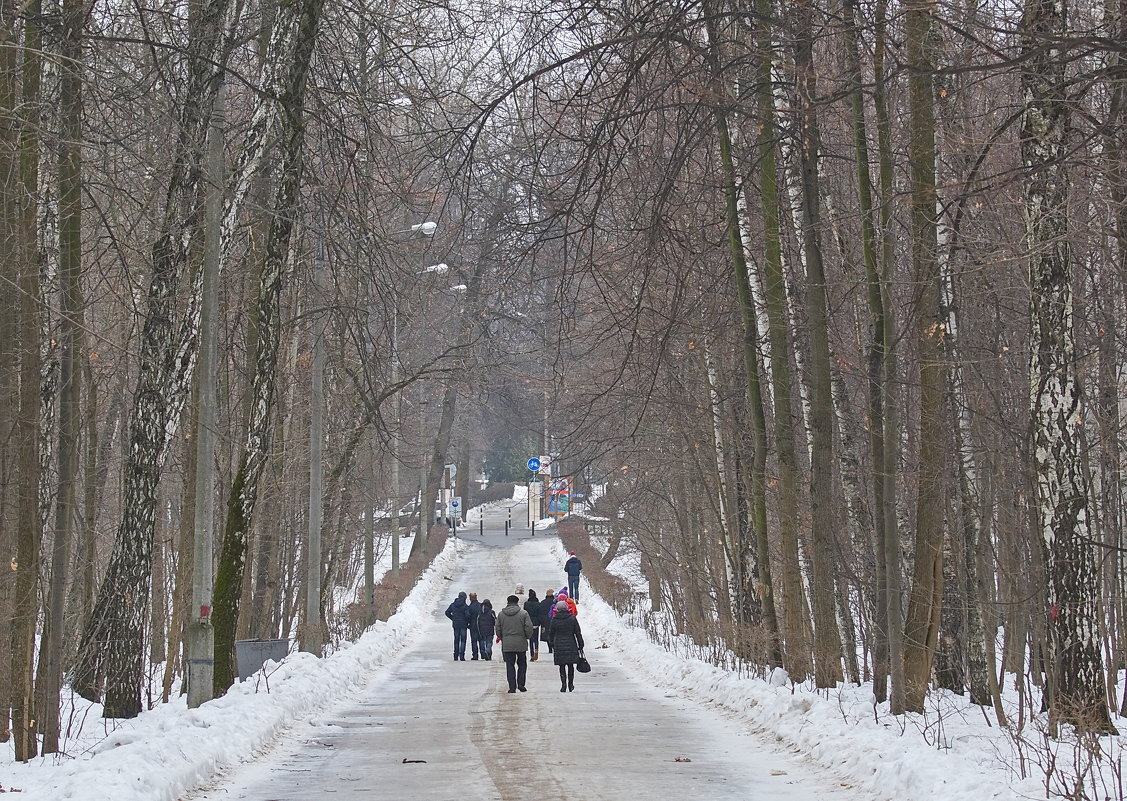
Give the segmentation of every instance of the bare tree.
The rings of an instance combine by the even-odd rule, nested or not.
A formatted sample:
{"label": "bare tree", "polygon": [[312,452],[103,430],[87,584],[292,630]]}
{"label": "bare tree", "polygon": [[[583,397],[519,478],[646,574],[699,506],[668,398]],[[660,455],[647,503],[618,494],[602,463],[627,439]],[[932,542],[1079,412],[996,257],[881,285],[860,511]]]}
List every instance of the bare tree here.
{"label": "bare tree", "polygon": [[1063,5],[1045,0],[1029,0],[1022,14],[1023,49],[1027,58],[1022,81],[1025,99],[1022,119],[1021,146],[1025,172],[1027,226],[1030,250],[1031,400],[1033,456],[1037,491],[1036,509],[1039,539],[1047,568],[1049,706],[1054,727],[1062,722],[1097,734],[1116,733],[1108,711],[1101,645],[1096,563],[1089,480],[1081,441],[1086,410],[1083,386],[1077,374],[1073,324],[1072,256],[1069,240],[1069,182],[1067,155],[1070,131],[1070,105],[1067,95],[1066,63],[1056,46],[1070,31]]}
{"label": "bare tree", "polygon": [[188,244],[198,233],[201,199],[202,156],[226,48],[224,23],[228,0],[206,2],[190,38],[187,85],[160,232],[151,252],[151,273],[142,338],[140,380],[134,394],[125,479],[123,512],[109,566],[82,636],[72,682],[77,693],[91,700],[103,699],[105,717],[132,717],[140,713],[146,614],[151,588],[151,568],[156,492],[165,454],[190,386],[198,343],[199,279],[189,272]]}

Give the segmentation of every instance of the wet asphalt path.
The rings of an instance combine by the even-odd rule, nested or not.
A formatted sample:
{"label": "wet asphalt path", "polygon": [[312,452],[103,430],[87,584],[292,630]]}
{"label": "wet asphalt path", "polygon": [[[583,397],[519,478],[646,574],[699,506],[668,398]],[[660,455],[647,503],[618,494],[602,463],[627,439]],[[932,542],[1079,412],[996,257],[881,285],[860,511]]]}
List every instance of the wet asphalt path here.
{"label": "wet asphalt path", "polygon": [[[475,591],[499,610],[519,583],[541,594],[565,581],[550,545],[555,535],[518,526],[503,534],[510,511],[503,505],[488,512],[484,536],[472,524],[462,531],[458,565],[445,600],[436,608],[422,637],[394,663],[381,670],[351,702],[326,711],[282,737],[271,750],[190,797],[195,801],[376,801],[537,801],[541,799],[604,800],[828,801],[859,798],[771,744],[762,743],[714,711],[671,696],[635,680],[626,666],[587,637],[593,673],[577,676],[575,693],[561,693],[558,673],[544,647],[542,660],[529,664],[528,693],[509,694],[499,651],[492,661],[452,661],[452,630],[441,612],[460,590]],[[525,506],[513,504],[512,515],[525,524]]]}

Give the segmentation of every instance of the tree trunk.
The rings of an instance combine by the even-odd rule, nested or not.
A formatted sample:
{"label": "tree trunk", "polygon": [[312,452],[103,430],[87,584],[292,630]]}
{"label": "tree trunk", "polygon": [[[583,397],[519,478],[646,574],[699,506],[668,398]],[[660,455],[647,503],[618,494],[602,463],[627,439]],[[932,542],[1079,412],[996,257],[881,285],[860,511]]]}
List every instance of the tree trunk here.
{"label": "tree trunk", "polygon": [[[873,336],[869,362],[870,381],[877,379],[877,394],[880,400],[879,415],[872,420],[873,432],[880,440],[872,455],[876,473],[873,479],[874,515],[877,519],[878,583],[885,600],[878,599],[879,612],[887,626],[888,668],[892,684],[888,710],[897,715],[904,712],[904,635],[903,574],[900,568],[900,540],[897,497],[897,476],[899,472],[899,382],[895,345],[898,338],[893,290],[895,275],[893,236],[894,163],[885,74],[888,9],[888,0],[877,0],[875,44],[872,59],[873,82],[872,103],[877,119],[877,138],[879,199],[876,230],[879,255],[875,288],[870,277],[870,302],[873,315]],[[878,292],[879,302],[873,305],[873,291]]]}
{"label": "tree trunk", "polygon": [[[760,27],[757,99],[760,130],[758,149],[760,172],[760,199],[764,230],[763,284],[770,344],[770,376],[774,414],[773,418],[778,470],[778,536],[782,574],[783,619],[781,624],[783,663],[791,678],[797,682],[804,681],[810,672],[811,653],[798,538],[798,468],[794,427],[793,385],[790,368],[791,352],[779,213],[779,197],[776,158],[777,130],[773,86],[772,32],[768,24]],[[767,21],[775,18],[771,0],[757,0],[756,7],[761,19]]]}
{"label": "tree trunk", "polygon": [[1022,116],[1021,149],[1025,174],[1026,217],[1030,251],[1031,325],[1031,406],[1039,536],[1047,571],[1049,704],[1051,727],[1066,723],[1096,734],[1116,733],[1109,714],[1099,631],[1099,573],[1096,562],[1090,491],[1082,439],[1086,410],[1073,333],[1072,256],[1069,245],[1069,179],[1068,168],[1070,104],[1066,59],[1054,44],[1065,40],[1070,31],[1063,7],[1052,0],[1028,0],[1021,22],[1025,60],[1022,77],[1025,105]]}
{"label": "tree trunk", "polygon": [[[18,60],[19,55],[16,4],[10,0],[1,0],[0,5],[0,152],[0,300],[0,309],[19,310],[20,264],[19,234],[21,225],[19,199],[23,194],[19,172],[19,116],[20,99]],[[18,466],[15,444],[19,407],[18,395],[19,379],[18,314],[0,313],[0,549],[0,553],[16,554],[16,519],[17,498],[14,482]],[[12,622],[14,614],[15,571],[0,569],[0,654],[12,644]],[[9,742],[13,680],[11,659],[0,658],[0,742]]]}
{"label": "tree trunk", "polygon": [[82,321],[82,220],[81,207],[82,170],[81,155],[82,129],[82,44],[86,5],[78,0],[64,0],[62,10],[62,41],[60,62],[60,151],[58,161],[60,296],[59,330],[60,352],[58,439],[58,486],[55,503],[55,526],[51,563],[51,577],[44,617],[43,649],[45,656],[45,670],[39,679],[42,708],[40,714],[44,753],[58,753],[60,732],[59,715],[63,665],[64,617],[71,544],[75,537],[78,507],[76,502],[79,460],[79,438],[82,426],[81,395],[82,379],[80,354]]}
{"label": "tree trunk", "polygon": [[[281,328],[280,297],[301,182],[304,150],[304,105],[306,81],[324,0],[289,0],[278,5],[268,64],[272,65],[269,96],[276,98],[281,147],[279,182],[275,194],[255,316],[259,342],[254,362],[249,423],[242,456],[228,495],[222,548],[215,580],[213,618],[215,641],[214,689],[217,696],[223,695],[234,681],[234,644],[242,595],[247,539],[258,492],[258,484],[269,453],[277,378],[277,358]],[[248,146],[257,149],[260,144],[252,139]],[[236,181],[243,174],[235,169]]]}
{"label": "tree trunk", "polygon": [[[299,629],[299,646],[302,651],[320,656],[326,641],[326,633],[322,625],[322,566],[324,562],[322,538],[323,521],[330,517],[324,514],[323,505],[331,495],[322,495],[325,393],[324,388],[326,324],[322,316],[313,320],[310,400],[308,508],[306,552],[305,589],[306,605]],[[325,248],[323,233],[319,233],[313,281],[314,291],[319,290],[324,270]]]}
{"label": "tree trunk", "polygon": [[916,281],[916,338],[919,366],[919,450],[917,476],[915,562],[905,626],[904,651],[905,709],[922,713],[934,657],[943,587],[944,490],[946,425],[944,410],[946,383],[942,340],[946,321],[940,317],[935,172],[936,164],[932,48],[933,6],[921,0],[914,0],[905,6],[905,36],[909,75],[909,151],[911,183],[912,260]]}
{"label": "tree trunk", "polygon": [[39,178],[39,116],[41,64],[40,5],[33,1],[26,10],[22,103],[26,115],[19,139],[19,185],[17,247],[16,261],[19,270],[18,327],[19,385],[17,414],[13,442],[16,452],[16,474],[12,480],[16,490],[16,571],[11,626],[11,716],[15,759],[25,762],[38,754],[38,731],[33,689],[34,648],[39,608],[38,598],[42,525],[39,496],[41,395],[40,267],[37,245]]}
{"label": "tree trunk", "polygon": [[[743,244],[741,211],[731,132],[726,110],[722,106],[715,115],[725,198],[725,221],[728,251],[741,319],[746,413],[750,421],[751,467],[747,474],[747,501],[750,512],[750,526],[746,536],[754,537],[758,563],[758,592],[768,636],[768,661],[774,667],[783,666],[783,645],[776,608],[770,559],[769,536],[767,529],[766,476],[767,430],[759,364],[758,315],[751,289],[751,276]],[[711,21],[709,33],[713,56],[714,84],[719,98],[727,95],[719,79],[721,45],[715,23]]]}
{"label": "tree trunk", "polygon": [[815,685],[820,688],[835,687],[842,679],[842,643],[835,612],[835,549],[833,539],[834,480],[833,475],[833,410],[827,298],[821,234],[821,193],[818,161],[821,137],[817,113],[817,80],[813,52],[814,42],[813,33],[814,3],[802,0],[795,5],[796,34],[795,53],[802,189],[802,239],[807,272],[806,293],[810,348],[811,524],[812,563],[811,594],[814,628]]}
{"label": "tree trunk", "polygon": [[198,280],[189,274],[188,243],[195,237],[199,223],[201,160],[220,73],[226,59],[221,34],[228,0],[207,0],[191,36],[187,84],[160,233],[152,249],[152,270],[141,337],[140,379],[134,395],[122,500],[123,512],[106,574],[82,636],[73,679],[74,690],[89,700],[100,700],[105,683],[104,717],[134,717],[141,709],[146,614],[150,593],[156,493],[167,445],[178,426],[180,411],[188,393],[197,351],[200,295]]}

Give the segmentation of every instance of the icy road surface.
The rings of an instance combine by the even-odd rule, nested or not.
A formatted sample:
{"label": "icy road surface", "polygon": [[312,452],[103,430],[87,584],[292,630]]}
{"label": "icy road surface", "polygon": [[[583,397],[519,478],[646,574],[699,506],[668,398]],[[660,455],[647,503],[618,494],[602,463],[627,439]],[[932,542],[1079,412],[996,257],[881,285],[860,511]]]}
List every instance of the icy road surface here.
{"label": "icy road surface", "polygon": [[[812,801],[866,798],[857,788],[843,785],[775,745],[753,737],[717,711],[668,694],[636,678],[630,668],[592,632],[585,632],[592,673],[576,675],[575,692],[561,694],[558,671],[542,643],[539,661],[529,663],[527,693],[509,694],[498,645],[491,661],[452,660],[452,628],[442,612],[459,591],[475,591],[499,611],[520,583],[538,593],[566,584],[553,534],[516,529],[506,538],[489,519],[484,537],[475,526],[465,531],[463,550],[445,596],[414,643],[404,649],[401,658],[378,670],[352,700],[293,728],[261,757],[223,775],[190,797],[194,801],[352,801],[458,801],[535,801],[557,799],[665,801],[669,800]],[[514,507],[513,518],[524,517],[524,507]],[[583,597],[578,618],[583,623]]]}

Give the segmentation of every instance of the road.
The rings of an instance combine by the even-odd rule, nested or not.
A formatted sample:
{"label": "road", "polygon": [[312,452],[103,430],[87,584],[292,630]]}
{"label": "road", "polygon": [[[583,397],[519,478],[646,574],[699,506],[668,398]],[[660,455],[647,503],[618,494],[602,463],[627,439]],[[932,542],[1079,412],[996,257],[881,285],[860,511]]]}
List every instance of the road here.
{"label": "road", "polygon": [[[190,797],[195,801],[301,801],[394,799],[398,801],[538,801],[542,799],[624,800],[690,799],[788,801],[857,800],[857,790],[845,788],[772,743],[751,736],[715,710],[685,701],[637,680],[626,666],[588,634],[587,652],[595,669],[588,675],[577,674],[575,693],[560,693],[558,672],[544,649],[541,660],[529,664],[528,693],[507,694],[504,665],[496,651],[492,661],[453,662],[451,628],[441,612],[458,591],[475,591],[500,609],[519,583],[538,592],[563,585],[565,578],[552,549],[552,532],[532,532],[522,525],[505,536],[503,524],[509,513],[503,505],[489,512],[483,536],[472,525],[463,533],[458,569],[450,578],[450,592],[414,643],[378,674],[350,701],[290,730],[273,748]],[[512,508],[524,524],[524,506]]]}

